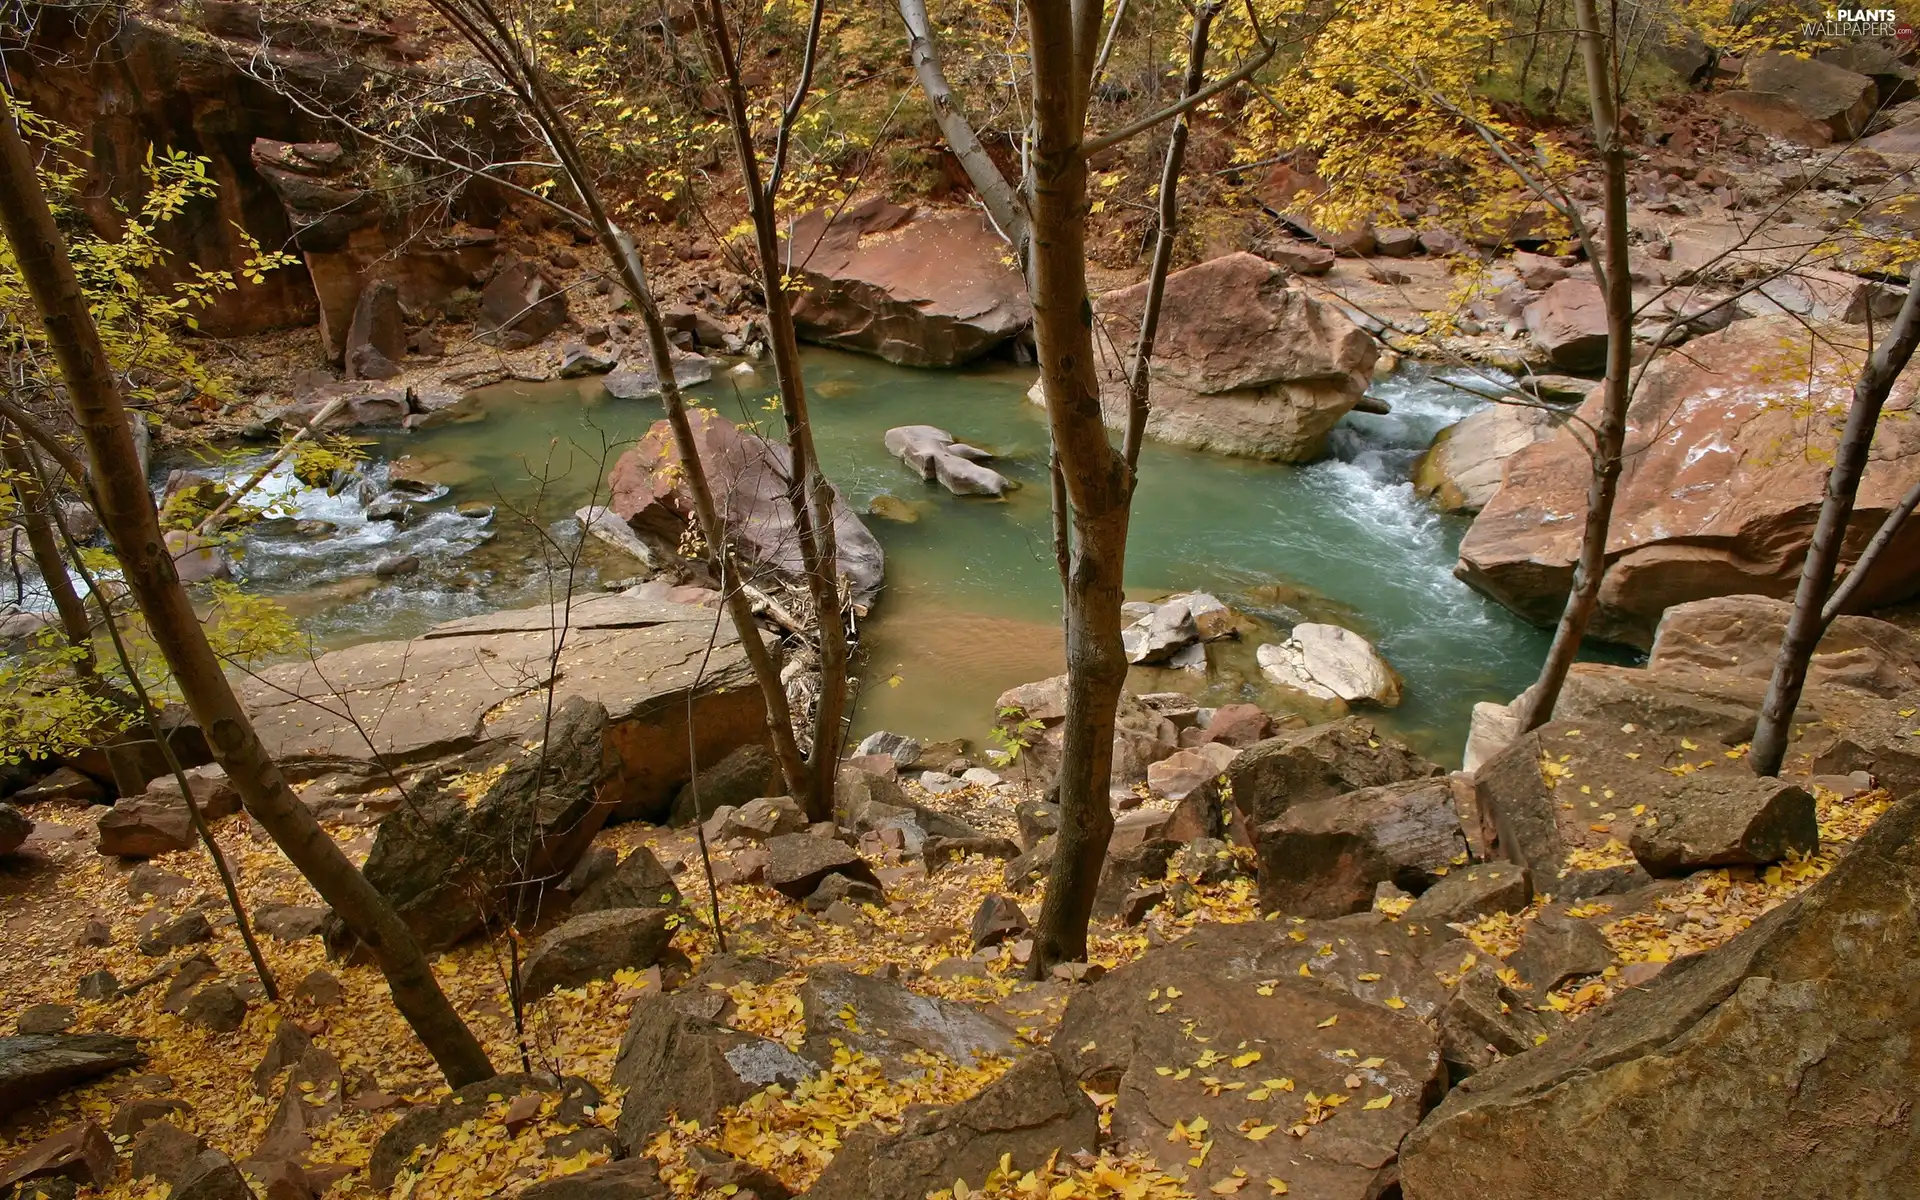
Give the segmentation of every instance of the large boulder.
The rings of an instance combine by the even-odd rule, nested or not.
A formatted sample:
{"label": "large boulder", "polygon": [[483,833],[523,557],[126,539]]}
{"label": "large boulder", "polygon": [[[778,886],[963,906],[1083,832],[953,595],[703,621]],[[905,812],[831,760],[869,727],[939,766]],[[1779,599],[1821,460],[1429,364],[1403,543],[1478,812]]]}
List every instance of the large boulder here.
{"label": "large boulder", "polygon": [[1873,78],[1834,63],[1779,52],[1756,55],[1746,63],[1746,89],[1721,93],[1720,102],[1768,132],[1819,147],[1860,137],[1878,107],[1878,88]]}
{"label": "large boulder", "polygon": [[135,1039],[113,1035],[52,1033],[0,1037],[0,1117],[58,1094],[64,1090],[122,1068],[142,1064],[146,1058]]}
{"label": "large boulder", "polygon": [[[1791,601],[1742,594],[1694,601],[1667,609],[1656,630],[1648,666],[1654,673],[1694,667],[1759,681],[1770,679],[1792,608]],[[1806,667],[1809,684],[1849,688],[1890,699],[1920,693],[1920,637],[1900,626],[1865,616],[1840,615],[1827,627]]]}
{"label": "large boulder", "polygon": [[1099,1114],[1053,1051],[1043,1048],[1029,1054],[974,1097],[957,1105],[912,1113],[899,1130],[885,1135],[870,1124],[854,1132],[806,1194],[813,1200],[918,1200],[945,1189],[959,1195],[963,1186],[979,1187],[1004,1163],[1016,1174],[1040,1168],[1055,1158],[1095,1149],[1100,1139]]}
{"label": "large boulder", "polygon": [[195,833],[192,818],[184,802],[143,795],[119,800],[98,820],[98,853],[126,858],[145,858],[189,848],[195,843]]}
{"label": "large boulder", "polygon": [[[1360,401],[1378,353],[1371,338],[1334,308],[1289,285],[1287,271],[1255,255],[1239,251],[1168,275],[1150,374],[1153,396],[1146,432],[1158,440],[1226,453],[1280,461],[1309,461],[1323,454],[1327,432]],[[1147,285],[1140,284],[1101,295],[1096,305],[1104,332],[1095,338],[1104,419],[1119,429],[1127,423],[1127,372],[1144,307]]]}
{"label": "large boulder", "polygon": [[678,908],[682,900],[672,876],[648,847],[638,846],[628,853],[612,871],[588,885],[575,900],[570,910],[571,916],[614,909]]}
{"label": "large boulder", "polygon": [[[1691,599],[1736,594],[1790,595],[1795,587],[1825,486],[1826,462],[1843,415],[1824,408],[1825,398],[1848,394],[1858,363],[1833,348],[1858,341],[1844,332],[1810,345],[1805,327],[1790,318],[1758,318],[1689,342],[1686,353],[1664,355],[1648,368],[1628,413],[1627,449],[1608,539],[1609,566],[1589,635],[1646,646],[1663,611]],[[1579,552],[1591,466],[1581,435],[1572,425],[1510,458],[1503,483],[1461,543],[1458,577],[1537,625],[1558,620]],[[1842,563],[1851,561],[1920,471],[1920,423],[1911,419],[1920,376],[1899,383],[1881,423],[1846,536]],[[1920,524],[1908,522],[1863,587],[1857,607],[1874,609],[1920,592]],[[1597,396],[1580,408],[1583,419],[1597,420]],[[1810,426],[1801,405],[1817,409]]]}
{"label": "large boulder", "polygon": [[915,209],[874,197],[837,214],[817,208],[794,221],[787,249],[800,285],[792,304],[797,335],[805,340],[868,353],[899,364],[923,367],[955,367],[984,355],[1021,333],[1032,321],[1026,287],[1007,244],[981,212],[968,209]]}
{"label": "large boulder", "polygon": [[1354,717],[1284,733],[1251,746],[1228,765],[1226,772],[1233,810],[1248,829],[1278,818],[1293,804],[1327,799],[1388,784],[1443,775],[1441,766],[1425,759],[1404,744],[1384,736],[1367,720]]}
{"label": "large boulder", "polygon": [[1506,462],[1522,449],[1549,438],[1565,423],[1565,415],[1541,406],[1495,403],[1441,430],[1414,467],[1414,481],[1417,494],[1430,497],[1444,511],[1478,512],[1491,500],[1501,485]]}
{"label": "large boulder", "polygon": [[1364,637],[1339,625],[1305,622],[1296,625],[1285,642],[1259,645],[1255,654],[1264,674],[1275,683],[1318,700],[1342,703],[1369,702],[1388,708],[1399,705],[1402,687],[1395,672]]}
{"label": "large boulder", "polygon": [[1592,371],[1604,367],[1608,341],[1608,330],[1604,297],[1599,287],[1588,280],[1563,279],[1549,286],[1542,296],[1527,306],[1523,315],[1534,348],[1555,370]]}
{"label": "large boulder", "polygon": [[1421,893],[1467,859],[1468,850],[1455,807],[1451,784],[1443,778],[1421,782],[1372,788],[1329,799],[1293,803],[1281,816],[1255,829],[1261,902],[1264,909],[1308,917],[1329,917],[1365,911],[1371,906],[1377,884],[1390,883],[1406,891]]}
{"label": "large boulder", "polygon": [[[447,775],[429,795],[416,786],[413,802],[400,807],[382,823],[362,873],[390,901],[425,949],[443,950],[516,909],[515,899],[529,888],[537,895],[545,881],[563,880],[605,821],[612,805],[599,799],[607,714],[601,705],[575,696],[561,706],[539,749],[514,748],[498,773],[493,769]],[[336,924],[333,938],[349,936]],[[537,912],[537,900],[524,910]]]}
{"label": "large boulder", "polygon": [[[711,409],[691,412],[692,434],[717,508],[736,547],[750,566],[794,581],[802,577],[802,560],[787,499],[790,459],[786,447],[743,429]],[[694,519],[694,508],[679,450],[668,423],[662,420],[621,456],[611,471],[609,508],[639,535],[670,555],[677,552],[681,536]],[[836,493],[834,504],[834,529],[841,572],[849,584],[855,604],[864,607],[872,605],[883,583],[884,555],[878,541]]]}
{"label": "large boulder", "polygon": [[538,342],[560,328],[568,320],[568,305],[565,292],[544,267],[525,259],[515,259],[503,264],[481,292],[479,316],[476,321],[477,336],[505,349],[518,349]]}
{"label": "large boulder", "polygon": [[[1050,784],[1058,770],[1065,733],[1068,676],[1060,675],[1010,688],[995,703],[996,723],[1009,739],[1023,747],[1007,773],[1024,773],[1028,781],[1044,788]],[[1170,719],[1149,709],[1134,693],[1123,692],[1116,706],[1115,731],[1110,760],[1113,785],[1120,787],[1145,780],[1149,767],[1179,749],[1179,731]]]}
{"label": "large boulder", "polygon": [[[1189,1161],[1188,1188],[1193,1194],[1226,1193],[1244,1176],[1257,1188],[1277,1179],[1293,1195],[1331,1200],[1364,1200],[1386,1194],[1394,1179],[1397,1147],[1440,1093],[1445,1076],[1435,1037],[1407,1002],[1390,993],[1374,1001],[1350,991],[1341,972],[1315,970],[1312,946],[1290,939],[1285,922],[1205,926],[1169,946],[1160,947],[1074,994],[1052,1043],[1084,1086],[1115,1097],[1111,1114],[1113,1136],[1143,1148],[1172,1148]],[[1370,988],[1383,968],[1362,972]]]}
{"label": "large boulder", "polygon": [[1920,1009],[1906,1000],[1920,988],[1920,918],[1911,899],[1920,889],[1920,802],[1906,801],[1887,812],[1822,881],[1711,952],[1675,961],[1646,986],[1628,991],[1541,1046],[1494,1065],[1459,1086],[1407,1141],[1402,1150],[1402,1183],[1407,1200],[1513,1200],[1554,1195],[1601,1195],[1628,1200],[1682,1195],[1707,1200],[1764,1195],[1790,1198],[1863,1197],[1896,1194],[1920,1169],[1920,1153],[1898,1099],[1910,1090],[1909,1046],[1920,1036]]}
{"label": "large boulder", "polygon": [[[276,666],[235,683],[268,752],[288,769],[305,777],[336,770],[342,759],[359,760],[362,771],[417,766],[509,738],[540,740],[544,703],[531,703],[557,675],[556,705],[574,696],[601,704],[609,715],[602,746],[609,774],[603,786],[615,820],[664,817],[676,791],[692,774],[687,719],[692,705],[692,747],[701,762],[715,762],[739,745],[765,740],[764,705],[731,625],[724,621],[703,675],[698,670],[715,621],[713,610],[613,594],[575,602],[567,609],[540,607],[451,620],[412,640],[367,643],[323,655],[316,661]],[[567,631],[557,665],[552,660],[555,628]],[[334,715],[344,704],[359,723]]]}
{"label": "large boulder", "polygon": [[356,303],[348,331],[344,358],[347,379],[389,379],[400,373],[399,364],[406,354],[406,335],[397,286],[387,280],[376,280],[366,285]]}

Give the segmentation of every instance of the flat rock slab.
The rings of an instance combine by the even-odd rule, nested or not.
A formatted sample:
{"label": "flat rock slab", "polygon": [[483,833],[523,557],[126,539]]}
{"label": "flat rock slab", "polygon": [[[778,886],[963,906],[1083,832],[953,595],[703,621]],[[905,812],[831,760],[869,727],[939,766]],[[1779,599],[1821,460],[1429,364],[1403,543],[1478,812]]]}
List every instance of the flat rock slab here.
{"label": "flat rock slab", "polygon": [[1201,1160],[1187,1172],[1189,1191],[1201,1196],[1216,1185],[1232,1186],[1237,1168],[1262,1188],[1270,1178],[1284,1182],[1292,1195],[1330,1200],[1368,1200],[1392,1182],[1399,1143],[1441,1093],[1443,1067],[1434,1033],[1412,1013],[1359,999],[1344,990],[1279,970],[1266,956],[1277,940],[1290,941],[1283,927],[1262,922],[1239,926],[1209,925],[1122,968],[1076,994],[1053,1041],[1083,1084],[1116,1095],[1112,1113],[1112,1133],[1169,1161],[1169,1150]]}
{"label": "flat rock slab", "polygon": [[[375,759],[391,767],[413,765],[501,738],[537,737],[545,705],[535,702],[548,680],[553,628],[566,628],[566,643],[558,663],[556,703],[577,695],[605,706],[610,721],[605,750],[612,776],[605,788],[620,799],[619,818],[653,817],[691,773],[687,750],[687,692],[693,690],[695,740],[701,762],[715,762],[737,746],[764,736],[763,706],[734,631],[724,619],[703,676],[700,664],[716,619],[711,610],[612,594],[579,601],[568,611],[544,606],[445,621],[417,639],[368,643],[323,655],[315,661],[268,668],[259,679],[235,678],[268,753],[298,771],[301,760]],[[309,697],[337,710],[344,702],[365,730],[308,702]]]}
{"label": "flat rock slab", "polygon": [[104,1034],[67,1034],[61,1033],[0,1037],[0,1117],[34,1102],[51,1098],[64,1089],[122,1068],[146,1061],[136,1039]]}

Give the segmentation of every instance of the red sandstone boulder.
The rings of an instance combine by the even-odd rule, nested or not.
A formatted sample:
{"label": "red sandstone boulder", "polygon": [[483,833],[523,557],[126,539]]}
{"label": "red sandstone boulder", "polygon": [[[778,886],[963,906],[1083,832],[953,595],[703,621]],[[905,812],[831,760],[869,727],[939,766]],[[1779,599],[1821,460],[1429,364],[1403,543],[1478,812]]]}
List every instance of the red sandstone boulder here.
{"label": "red sandstone boulder", "polygon": [[[1591,631],[1596,637],[1646,646],[1664,610],[1686,601],[1731,594],[1789,595],[1793,591],[1823,492],[1827,462],[1844,411],[1819,411],[1810,430],[1803,409],[1810,394],[1821,403],[1843,404],[1858,364],[1833,347],[1859,341],[1842,326],[1812,349],[1806,330],[1790,318],[1747,320],[1688,344],[1686,355],[1666,355],[1649,369],[1630,410],[1626,457],[1608,545],[1610,564]],[[1559,617],[1579,550],[1590,468],[1587,455],[1571,424],[1549,440],[1523,449],[1508,461],[1503,483],[1462,542],[1456,575],[1526,618],[1547,625]],[[1920,424],[1903,415],[1915,411],[1916,380],[1900,383],[1880,427],[1846,540],[1843,564],[1852,560],[1920,469]],[[1899,601],[1920,591],[1920,526],[1907,525],[1858,597],[1862,609]],[[1597,396],[1581,409],[1589,420],[1597,418]]]}
{"label": "red sandstone boulder", "polygon": [[[1309,461],[1323,453],[1326,434],[1360,400],[1378,353],[1371,339],[1336,309],[1287,286],[1288,272],[1255,255],[1240,251],[1169,275],[1151,368],[1153,401],[1146,432],[1158,440],[1226,453],[1283,461]],[[1105,418],[1110,426],[1123,428],[1126,417],[1126,373],[1144,305],[1146,284],[1104,294],[1097,302],[1105,333],[1095,338]]]}
{"label": "red sandstone boulder", "polygon": [[[802,562],[785,494],[789,461],[787,448],[744,430],[711,411],[694,409],[689,416],[715,502],[732,532],[735,546],[756,566],[800,579]],[[671,554],[694,514],[679,451],[664,419],[621,456],[611,472],[609,508],[643,538]],[[850,582],[855,603],[870,606],[884,581],[883,549],[858,517],[835,497],[835,533],[841,570]]]}
{"label": "red sandstone boulder", "polygon": [[1032,318],[1024,281],[1013,262],[1011,248],[977,211],[905,208],[875,197],[836,216],[818,209],[795,220],[788,249],[802,285],[792,304],[796,330],[801,339],[872,354],[897,364],[925,367],[954,367],[982,356],[1026,329]]}

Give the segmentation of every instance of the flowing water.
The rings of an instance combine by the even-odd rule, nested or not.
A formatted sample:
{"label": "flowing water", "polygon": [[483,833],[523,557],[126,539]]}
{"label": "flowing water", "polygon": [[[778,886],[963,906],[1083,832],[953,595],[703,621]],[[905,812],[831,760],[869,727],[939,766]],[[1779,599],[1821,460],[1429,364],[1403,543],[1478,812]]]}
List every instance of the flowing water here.
{"label": "flowing water", "polygon": [[[1457,582],[1450,573],[1466,520],[1441,515],[1413,495],[1408,468],[1436,431],[1481,403],[1412,366],[1373,389],[1393,406],[1392,416],[1351,415],[1333,432],[1328,459],[1303,467],[1267,464],[1147,444],[1128,551],[1128,595],[1147,600],[1174,590],[1205,589],[1266,622],[1275,640],[1298,619],[1331,619],[1366,634],[1406,680],[1405,703],[1376,717],[1441,761],[1456,761],[1474,701],[1511,698],[1536,672],[1547,637]],[[857,511],[884,492],[909,502],[916,521],[867,520],[887,551],[887,587],[864,629],[866,659],[855,732],[892,727],[924,738],[981,737],[1002,689],[1063,670],[1058,591],[1049,542],[1043,418],[1024,397],[1033,371],[1004,366],[949,372],[915,371],[848,354],[810,349],[805,360],[820,452],[828,472]],[[422,433],[383,433],[373,445],[372,483],[384,483],[386,458],[408,453],[440,463],[446,494],[419,502],[407,527],[367,520],[359,500],[301,487],[282,469],[268,484],[286,512],[335,523],[330,535],[293,532],[283,520],[248,533],[240,573],[251,589],[285,597],[325,645],[413,634],[448,617],[539,601],[565,580],[561,568],[578,540],[569,513],[599,496],[614,458],[661,415],[657,402],[616,401],[593,381],[498,385],[464,401],[457,419]],[[881,445],[889,426],[933,423],[1001,455],[996,467],[1023,486],[1003,500],[953,497],[909,474]],[[1246,697],[1279,709],[1288,702],[1262,685],[1248,644],[1215,643],[1211,680],[1168,669],[1135,669],[1134,690],[1186,690],[1214,704]],[[695,393],[735,420],[778,421],[765,408],[771,373],[724,373]],[[638,568],[589,541],[574,586],[591,591]],[[418,573],[388,581],[371,577],[376,562],[405,552],[422,559]],[[457,515],[453,506],[472,500],[496,505],[491,523]]]}

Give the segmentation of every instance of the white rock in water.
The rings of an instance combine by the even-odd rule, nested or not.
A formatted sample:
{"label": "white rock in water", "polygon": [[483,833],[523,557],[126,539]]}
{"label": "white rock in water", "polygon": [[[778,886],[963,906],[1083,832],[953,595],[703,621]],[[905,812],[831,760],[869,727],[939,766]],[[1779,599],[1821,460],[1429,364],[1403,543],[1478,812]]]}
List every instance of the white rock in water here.
{"label": "white rock in water", "polygon": [[1396,675],[1365,638],[1341,626],[1304,622],[1296,627],[1285,643],[1260,645],[1255,654],[1264,673],[1274,682],[1322,700],[1369,701],[1391,708],[1401,701],[1401,689]]}

